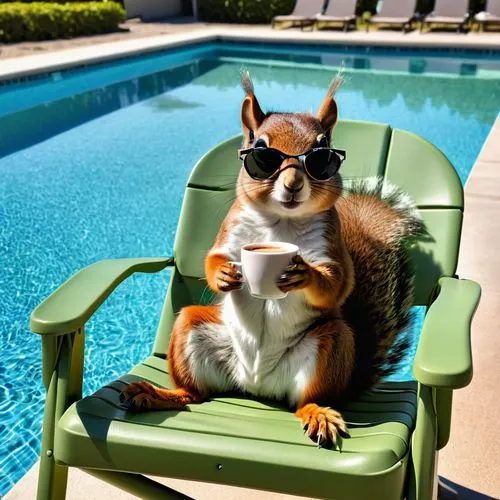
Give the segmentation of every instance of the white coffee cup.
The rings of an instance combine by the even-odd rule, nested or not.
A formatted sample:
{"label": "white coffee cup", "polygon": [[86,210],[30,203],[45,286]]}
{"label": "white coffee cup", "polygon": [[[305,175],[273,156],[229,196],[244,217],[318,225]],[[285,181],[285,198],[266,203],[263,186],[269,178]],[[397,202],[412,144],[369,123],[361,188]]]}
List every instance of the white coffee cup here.
{"label": "white coffee cup", "polygon": [[293,257],[297,255],[299,250],[298,246],[289,243],[281,242],[264,242],[248,244],[241,248],[241,268],[244,279],[248,286],[252,296],[263,299],[280,299],[286,297],[287,293],[283,292],[277,287],[276,282],[285,269],[290,263]]}

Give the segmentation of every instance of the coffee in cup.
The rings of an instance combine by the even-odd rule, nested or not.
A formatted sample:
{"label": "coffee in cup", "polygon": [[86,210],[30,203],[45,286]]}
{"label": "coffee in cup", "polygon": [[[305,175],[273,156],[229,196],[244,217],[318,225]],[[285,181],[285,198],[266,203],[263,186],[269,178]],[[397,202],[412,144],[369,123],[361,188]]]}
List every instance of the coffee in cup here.
{"label": "coffee in cup", "polygon": [[257,244],[259,245],[249,245],[247,249],[247,250],[252,252],[269,253],[285,253],[289,250],[288,249],[278,245],[263,245]]}
{"label": "coffee in cup", "polygon": [[243,246],[241,250],[241,265],[242,273],[253,297],[265,299],[280,299],[286,297],[287,293],[283,292],[277,287],[276,282],[285,269],[290,263],[292,259],[298,252],[298,247],[293,244],[282,242],[268,242],[264,243],[254,243]]}

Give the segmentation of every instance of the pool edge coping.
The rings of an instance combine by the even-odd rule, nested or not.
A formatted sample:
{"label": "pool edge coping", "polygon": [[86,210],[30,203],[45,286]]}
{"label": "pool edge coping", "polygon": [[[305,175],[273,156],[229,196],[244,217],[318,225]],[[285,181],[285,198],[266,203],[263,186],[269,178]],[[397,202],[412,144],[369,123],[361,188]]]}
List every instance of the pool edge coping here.
{"label": "pool edge coping", "polygon": [[334,46],[364,46],[400,48],[475,50],[500,50],[500,35],[480,34],[456,35],[424,33],[426,34],[414,33],[407,34],[380,32],[365,33],[361,32],[347,33],[325,32],[272,31],[268,28],[254,27],[237,28],[220,26],[181,33],[103,43],[98,45],[67,49],[41,54],[1,59],[0,81],[13,80],[38,74],[80,66],[99,63],[137,55],[205,42],[221,41],[230,42],[284,43],[298,45],[315,43],[319,45]]}
{"label": "pool edge coping", "polygon": [[5,59],[0,70],[0,81],[12,80],[75,67],[96,64],[142,54],[206,42],[211,42],[217,40],[217,34],[205,31],[200,33],[192,32],[180,35],[164,35],[155,37],[111,42],[98,45],[100,51],[96,53],[96,46],[90,46],[57,51],[46,54]]}

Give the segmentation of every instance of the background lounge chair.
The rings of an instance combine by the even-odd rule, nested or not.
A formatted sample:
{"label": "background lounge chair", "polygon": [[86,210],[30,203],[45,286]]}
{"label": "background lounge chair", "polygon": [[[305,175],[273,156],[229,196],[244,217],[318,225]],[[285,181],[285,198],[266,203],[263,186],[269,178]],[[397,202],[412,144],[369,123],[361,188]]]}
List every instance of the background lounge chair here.
{"label": "background lounge chair", "polygon": [[469,20],[469,0],[436,0],[434,11],[423,19],[421,23],[421,32],[426,25],[440,24],[450,26],[457,26],[457,31],[465,32],[467,24]]}
{"label": "background lounge chair", "polygon": [[271,25],[273,29],[276,24],[290,23],[289,27],[298,26],[302,27],[314,24],[317,16],[323,12],[325,0],[297,0],[296,4],[293,11],[290,15],[280,15],[273,18]]}
{"label": "background lounge chair", "polygon": [[372,16],[371,18],[367,20],[366,31],[369,31],[370,24],[397,25],[401,25],[403,30],[405,33],[411,30],[411,23],[415,18],[415,12],[417,0],[384,0],[380,13]]}
{"label": "background lounge chair", "polygon": [[485,12],[483,12],[476,14],[475,19],[480,25],[484,29],[491,25],[500,25],[500,0],[488,0],[486,5]]}
{"label": "background lounge chair", "polygon": [[355,15],[357,0],[330,0],[324,14],[316,17],[316,26],[318,29],[325,25],[338,24],[342,24],[344,31],[347,31],[351,26],[356,27],[356,13]]}

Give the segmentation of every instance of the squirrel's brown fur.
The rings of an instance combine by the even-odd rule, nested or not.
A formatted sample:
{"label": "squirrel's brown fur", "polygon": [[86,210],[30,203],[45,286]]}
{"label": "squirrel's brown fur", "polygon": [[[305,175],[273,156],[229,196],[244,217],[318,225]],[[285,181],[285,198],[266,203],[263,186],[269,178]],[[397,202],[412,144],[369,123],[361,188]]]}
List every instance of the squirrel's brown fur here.
{"label": "squirrel's brown fur", "polygon": [[[348,192],[337,204],[343,226],[343,237],[353,262],[356,279],[356,285],[342,308],[344,316],[356,333],[356,366],[351,383],[351,391],[364,390],[393,373],[407,350],[409,341],[407,328],[411,319],[410,309],[413,301],[413,269],[408,257],[407,244],[423,232],[423,225],[414,207],[404,194],[393,187],[384,188],[383,179],[358,180],[349,185]],[[366,217],[367,210],[371,217]]]}

